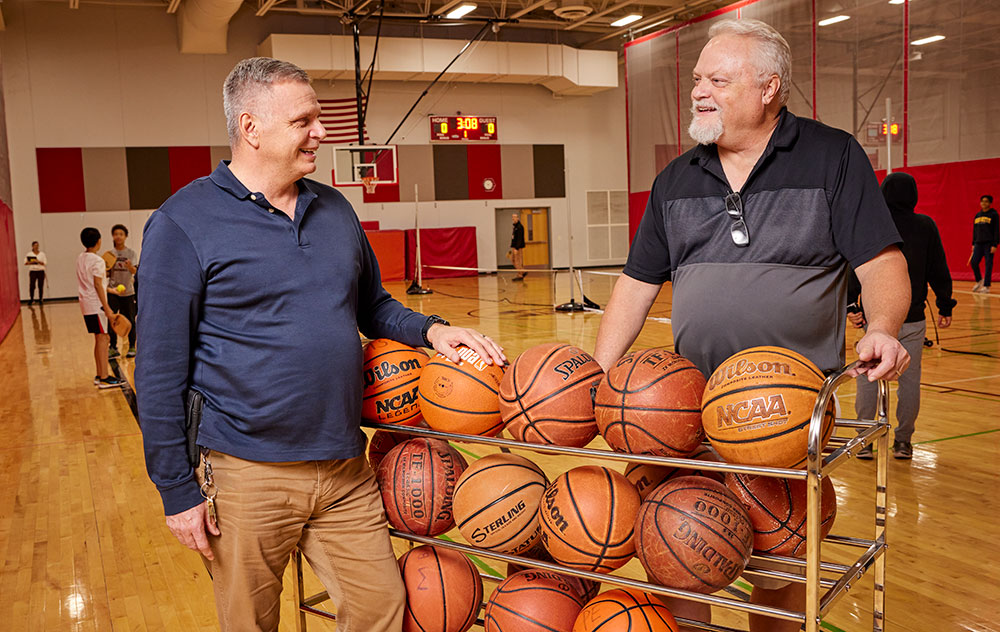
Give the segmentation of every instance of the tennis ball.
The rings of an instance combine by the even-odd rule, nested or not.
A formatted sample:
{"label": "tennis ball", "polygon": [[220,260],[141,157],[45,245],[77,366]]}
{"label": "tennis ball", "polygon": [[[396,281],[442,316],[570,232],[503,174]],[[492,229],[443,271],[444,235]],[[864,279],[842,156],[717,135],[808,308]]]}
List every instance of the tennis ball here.
{"label": "tennis ball", "polygon": [[116,290],[120,293],[124,292],[126,288],[123,284],[119,284],[118,286],[117,284]]}

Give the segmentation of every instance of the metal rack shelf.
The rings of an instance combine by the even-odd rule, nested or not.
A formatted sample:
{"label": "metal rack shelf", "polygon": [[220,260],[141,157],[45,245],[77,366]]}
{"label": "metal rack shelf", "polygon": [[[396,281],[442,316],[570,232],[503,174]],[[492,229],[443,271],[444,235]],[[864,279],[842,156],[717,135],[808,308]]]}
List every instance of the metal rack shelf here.
{"label": "metal rack shelf", "polygon": [[[806,584],[805,611],[799,612],[748,603],[735,598],[701,594],[619,576],[572,569],[556,564],[482,549],[451,540],[414,535],[390,528],[391,536],[417,544],[429,544],[480,557],[557,572],[581,578],[748,613],[801,623],[807,632],[819,632],[823,617],[857,580],[874,567],[873,632],[882,632],[884,628],[886,553],[886,495],[888,456],[888,384],[879,381],[875,420],[836,418],[834,427],[856,430],[857,435],[849,437],[833,437],[823,451],[820,446],[823,416],[836,389],[850,379],[851,364],[829,376],[818,393],[809,426],[807,464],[804,470],[752,466],[679,458],[628,454],[604,450],[527,443],[503,438],[453,434],[422,428],[363,422],[364,427],[456,442],[488,445],[507,450],[513,449],[594,459],[656,465],[687,469],[758,475],[807,481],[806,557],[802,558],[754,554],[744,572],[749,575]],[[833,534],[820,539],[822,479],[856,455],[864,447],[872,444],[877,448],[875,483],[875,531],[873,540]],[[306,630],[306,613],[335,621],[335,614],[316,608],[327,596],[325,592],[303,598],[302,562],[297,550],[292,560],[296,571],[295,598],[299,606],[298,631]],[[863,550],[850,565],[821,560],[821,546],[823,542]],[[678,622],[694,629],[710,632],[741,632],[736,629],[678,617]],[[773,570],[774,562],[795,571]],[[487,579],[500,580],[484,574]]]}

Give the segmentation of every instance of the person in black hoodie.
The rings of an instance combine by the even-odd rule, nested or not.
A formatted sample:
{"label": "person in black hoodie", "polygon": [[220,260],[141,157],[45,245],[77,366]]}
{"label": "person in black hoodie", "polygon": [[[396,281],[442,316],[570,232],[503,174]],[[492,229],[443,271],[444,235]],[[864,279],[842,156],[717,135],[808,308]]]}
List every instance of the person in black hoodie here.
{"label": "person in black hoodie", "polygon": [[[991,285],[992,268],[994,255],[1000,242],[1000,216],[992,206],[993,199],[992,195],[983,195],[980,199],[981,210],[975,216],[973,226],[972,252],[969,260],[969,264],[973,271],[976,282],[973,288],[973,292],[982,293],[989,293]],[[985,259],[983,274],[980,274],[979,262]]]}
{"label": "person in black hoodie", "polygon": [[[951,324],[952,309],[957,303],[952,297],[952,282],[939,232],[932,218],[914,212],[918,197],[916,182],[909,174],[896,172],[888,175],[881,185],[881,190],[903,242],[901,248],[907,262],[911,288],[911,304],[906,319],[897,337],[910,355],[911,361],[908,370],[899,378],[898,385],[893,456],[898,459],[912,459],[912,438],[920,403],[921,357],[926,330],[924,307],[928,283],[935,293],[939,327],[946,328]],[[869,382],[864,376],[857,378],[857,394],[855,409],[859,418],[872,419],[875,414],[877,383]],[[848,292],[848,317],[855,326],[860,328],[866,325],[863,308],[857,301],[860,294],[860,285],[853,273]],[[867,447],[858,458],[872,458],[871,449]]]}

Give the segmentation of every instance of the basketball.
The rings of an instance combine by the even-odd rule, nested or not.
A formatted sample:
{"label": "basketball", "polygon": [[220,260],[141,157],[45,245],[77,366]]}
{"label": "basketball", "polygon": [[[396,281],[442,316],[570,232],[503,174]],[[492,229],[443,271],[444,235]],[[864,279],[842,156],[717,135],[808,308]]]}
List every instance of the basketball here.
{"label": "basketball", "polygon": [[620,588],[605,592],[588,602],[578,616],[571,632],[678,632],[678,625],[668,608],[658,598],[637,590]]}
{"label": "basketball", "polygon": [[664,348],[654,348],[626,355],[610,369],[598,388],[595,400],[596,421],[603,437],[616,452],[681,457],[692,453],[705,438],[701,423],[701,403],[705,382],[704,376],[689,360]]}
{"label": "basketball", "polygon": [[[560,574],[564,581],[581,597],[581,601],[585,603],[598,594],[601,584],[597,582],[568,575]],[[523,557],[546,562],[556,563],[540,543],[520,555]],[[508,562],[506,568],[506,574],[508,577],[525,570],[532,570],[530,567]]]}
{"label": "basketball", "polygon": [[652,581],[666,586],[702,593],[711,593],[731,583],[742,573],[749,559],[753,543],[753,530],[749,515],[739,500],[722,484],[709,478],[697,476],[680,476],[660,485],[644,500],[636,522],[636,555]]}
{"label": "basketball", "polygon": [[545,491],[542,510],[542,543],[555,561],[571,568],[605,573],[623,566],[634,554],[633,531],[637,512],[641,501],[635,487],[620,473],[598,466],[582,466],[567,471],[554,480]]}
{"label": "basketball", "polygon": [[585,601],[570,585],[563,576],[553,572],[533,569],[519,572],[509,577],[498,585],[486,604],[483,617],[485,632],[572,632],[574,623]]}
{"label": "basketball", "polygon": [[[762,553],[802,558],[806,553],[807,481],[730,473],[726,477],[726,485],[744,505],[748,512],[754,531],[754,550]],[[824,538],[828,534],[835,520],[837,508],[836,492],[831,479],[827,475],[822,479],[820,535]]]}
{"label": "basketball", "polygon": [[[724,473],[702,470],[692,470],[683,468],[635,463],[631,463],[626,467],[625,474],[626,478],[635,485],[642,501],[661,483],[675,476],[705,476],[723,483]],[[711,447],[702,444],[691,454],[684,457],[689,459],[721,462],[721,460]]]}
{"label": "basketball", "polygon": [[[727,462],[750,465],[795,468],[802,467],[806,464],[809,422],[824,376],[812,362],[796,352],[778,347],[755,347],[735,354],[722,363],[709,378],[702,404],[702,420],[706,434],[719,455]],[[833,431],[834,405],[832,400],[823,420],[822,445],[826,445]]]}
{"label": "basketball", "polygon": [[420,405],[417,392],[419,379],[424,366],[428,361],[428,355],[422,351],[389,339],[374,339],[364,347],[362,418],[371,422],[406,425],[414,425],[421,420]]}
{"label": "basketball", "polygon": [[471,561],[461,553],[447,549],[424,545],[413,549],[401,556],[398,561],[406,592],[407,600],[403,623],[403,632],[467,632],[476,621],[483,595],[483,583],[478,571]]}
{"label": "basketball", "polygon": [[410,435],[400,432],[392,432],[379,430],[374,433],[370,439],[367,450],[369,463],[372,470],[377,472],[381,462],[389,451],[394,447],[414,437]]}
{"label": "basketball", "polygon": [[391,449],[379,465],[377,477],[387,518],[391,525],[400,530],[418,535],[434,536],[444,533],[454,526],[452,507],[453,492],[459,478],[468,465],[463,457],[446,442],[434,439],[416,438],[407,441]]}
{"label": "basketball", "polygon": [[591,441],[598,433],[591,393],[591,387],[600,381],[603,371],[595,359],[580,348],[562,343],[550,343],[533,347],[520,354],[505,374],[500,386],[500,411],[508,432],[515,440],[535,443],[582,447]]}
{"label": "basketball", "polygon": [[491,436],[496,434],[503,428],[498,401],[499,386],[503,376],[503,368],[495,364],[488,364],[474,350],[461,345],[457,350],[461,358],[457,365],[439,353],[427,363],[420,378],[418,391],[422,415],[430,427],[436,430],[452,433]]}
{"label": "basketball", "polygon": [[539,538],[539,510],[541,498],[548,481],[539,467],[524,457],[512,454],[500,453],[486,456],[473,463],[460,477],[455,488],[453,510],[458,529],[467,541],[477,547],[507,553],[518,554],[531,548]]}

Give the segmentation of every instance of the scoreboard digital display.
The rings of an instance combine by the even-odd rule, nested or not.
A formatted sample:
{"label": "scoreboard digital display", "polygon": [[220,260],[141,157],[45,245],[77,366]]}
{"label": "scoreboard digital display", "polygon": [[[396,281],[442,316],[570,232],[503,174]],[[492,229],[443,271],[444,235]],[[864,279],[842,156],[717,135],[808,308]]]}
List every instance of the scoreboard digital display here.
{"label": "scoreboard digital display", "polygon": [[497,117],[473,116],[430,116],[431,141],[494,141],[498,139]]}

